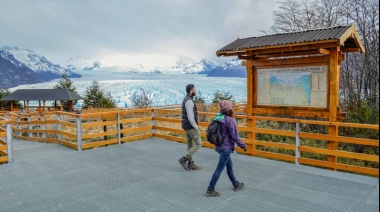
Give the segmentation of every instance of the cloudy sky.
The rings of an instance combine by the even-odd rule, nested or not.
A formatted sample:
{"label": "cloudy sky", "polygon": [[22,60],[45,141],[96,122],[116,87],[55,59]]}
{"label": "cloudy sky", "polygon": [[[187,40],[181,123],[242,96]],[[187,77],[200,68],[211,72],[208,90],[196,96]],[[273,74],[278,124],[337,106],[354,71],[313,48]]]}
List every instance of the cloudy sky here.
{"label": "cloudy sky", "polygon": [[218,60],[215,53],[218,49],[238,38],[262,35],[261,30],[267,30],[272,23],[272,13],[276,6],[276,0],[0,0],[0,46],[15,46],[32,50],[43,55],[52,61],[63,64],[68,58],[78,56],[96,59],[107,65],[127,65],[133,63],[164,65],[175,62],[179,57]]}

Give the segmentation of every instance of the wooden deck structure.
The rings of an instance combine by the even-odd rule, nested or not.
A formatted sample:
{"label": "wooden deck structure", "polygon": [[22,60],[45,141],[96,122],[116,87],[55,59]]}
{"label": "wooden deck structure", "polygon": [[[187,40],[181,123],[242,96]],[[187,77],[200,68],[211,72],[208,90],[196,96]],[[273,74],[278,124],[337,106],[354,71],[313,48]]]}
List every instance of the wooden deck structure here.
{"label": "wooden deck structure", "polygon": [[[186,142],[185,133],[181,128],[181,111],[172,109],[141,109],[137,110],[119,110],[79,114],[60,112],[31,112],[25,115],[20,115],[16,113],[4,113],[2,116],[10,120],[13,132],[12,136],[17,139],[60,144],[79,151],[105,146],[138,140],[147,139],[154,137],[184,143]],[[282,118],[259,116],[237,115],[238,130],[247,136],[242,135],[243,140],[248,146],[248,155],[306,165],[332,169],[340,171],[359,173],[374,176],[379,176],[379,156],[375,154],[358,153],[329,148],[315,147],[314,143],[321,141],[333,141],[339,144],[354,144],[360,146],[366,146],[379,147],[379,141],[375,139],[369,139],[319,133],[297,130],[296,125],[313,125],[329,127],[351,129],[366,129],[378,132],[380,125],[374,125],[340,122],[320,121],[301,119]],[[334,157],[368,162],[377,164],[377,168],[349,164],[336,161],[328,161],[307,156],[303,153],[310,153]],[[204,147],[215,148],[205,140],[205,130],[216,113],[212,112],[199,112],[199,116],[205,116],[205,120],[199,123]],[[268,141],[250,138],[249,133],[255,134],[283,136],[288,138],[289,142]],[[283,130],[272,128],[262,128],[265,122],[293,125],[295,130]],[[296,142],[301,139],[308,139],[314,142],[306,143]],[[243,155],[242,151],[236,150]],[[253,119],[255,123],[250,123]]]}

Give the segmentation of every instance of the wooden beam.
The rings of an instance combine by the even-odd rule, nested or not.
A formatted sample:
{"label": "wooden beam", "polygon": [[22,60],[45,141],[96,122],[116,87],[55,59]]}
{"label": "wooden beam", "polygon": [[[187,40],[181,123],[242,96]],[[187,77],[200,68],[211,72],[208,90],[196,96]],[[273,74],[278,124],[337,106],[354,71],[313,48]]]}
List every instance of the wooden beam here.
{"label": "wooden beam", "polygon": [[[287,109],[267,108],[253,108],[253,113],[256,114],[275,115],[283,115],[299,117],[303,117],[322,118],[329,118],[329,113],[330,112],[321,110],[322,111],[305,110],[307,109],[301,110]],[[339,118],[337,119],[343,119],[347,116],[346,115],[345,113],[339,113],[337,117]]]}
{"label": "wooden beam", "polygon": [[292,65],[294,66],[295,64],[300,65],[312,65],[316,63],[323,64],[328,64],[330,60],[329,56],[313,56],[309,57],[296,58],[282,59],[277,59],[269,60],[265,59],[261,60],[253,60],[253,66],[261,67],[266,66],[277,66]]}
{"label": "wooden beam", "polygon": [[273,46],[265,48],[259,49],[247,49],[247,51],[249,51],[254,55],[258,54],[279,53],[286,52],[299,51],[316,50],[320,48],[334,48],[338,46],[339,46],[339,44],[338,40],[332,40],[324,43],[312,43],[304,44],[306,43],[300,44],[296,44],[290,45],[287,47],[279,47]]}
{"label": "wooden beam", "polygon": [[320,48],[317,50],[320,54],[329,55],[330,55],[330,50],[324,49],[325,48]]}
{"label": "wooden beam", "polygon": [[281,53],[263,54],[258,54],[254,57],[259,58],[267,58],[284,57],[300,56],[305,55],[312,55],[321,54],[321,53],[315,50],[311,50],[313,51],[304,51],[286,52]]}
{"label": "wooden beam", "polygon": [[[255,67],[253,67],[253,60],[247,60],[246,65],[247,63],[246,69],[247,67],[247,99],[246,114],[249,116],[254,116],[253,112],[252,108],[253,108],[256,96],[255,97],[256,91],[256,84]],[[254,118],[249,118],[247,121],[247,126],[251,128],[256,128],[256,122]],[[256,134],[252,132],[247,132],[247,138],[253,140],[257,139],[256,138]],[[254,145],[253,144],[252,148],[254,151],[256,149]]]}
{"label": "wooden beam", "polygon": [[238,55],[238,59],[243,60],[251,60],[254,58],[251,56]]}
{"label": "wooden beam", "polygon": [[344,48],[346,49],[341,49],[341,52],[361,52],[360,48]]}
{"label": "wooden beam", "polygon": [[[338,63],[339,57],[339,52],[340,50],[338,46],[337,48],[335,48],[331,49],[329,71],[328,77],[329,83],[328,103],[329,107],[329,116],[328,118],[330,122],[336,122],[338,119],[338,111],[337,109],[339,105],[339,61]],[[338,127],[336,126],[328,126],[328,134],[334,136],[338,136]],[[328,149],[331,150],[337,150],[338,148],[338,142],[334,141],[328,141]],[[329,155],[328,158],[328,162],[337,163],[337,157],[333,155]]]}

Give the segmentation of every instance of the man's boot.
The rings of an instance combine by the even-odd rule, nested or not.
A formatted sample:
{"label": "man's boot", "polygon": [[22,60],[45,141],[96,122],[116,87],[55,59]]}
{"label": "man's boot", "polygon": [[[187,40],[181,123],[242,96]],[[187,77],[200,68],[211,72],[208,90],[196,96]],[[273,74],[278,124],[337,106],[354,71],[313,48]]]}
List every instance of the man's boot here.
{"label": "man's boot", "polygon": [[186,170],[188,171],[191,170],[187,167],[187,163],[188,159],[185,157],[183,157],[178,160],[178,161],[181,166]]}
{"label": "man's boot", "polygon": [[188,169],[191,170],[199,170],[202,168],[199,166],[195,165],[194,161],[190,161],[192,162],[188,162]]}

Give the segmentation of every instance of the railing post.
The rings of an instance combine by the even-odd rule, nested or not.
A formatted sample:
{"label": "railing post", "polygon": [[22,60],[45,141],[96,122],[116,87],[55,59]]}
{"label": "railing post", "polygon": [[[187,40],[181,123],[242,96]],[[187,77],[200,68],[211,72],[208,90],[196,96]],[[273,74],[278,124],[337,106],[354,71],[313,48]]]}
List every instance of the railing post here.
{"label": "railing post", "polygon": [[58,144],[60,144],[60,142],[62,139],[62,135],[60,133],[61,129],[62,131],[62,126],[60,122],[61,118],[61,117],[58,113],[57,116],[57,134]]}
{"label": "railing post", "polygon": [[120,115],[121,114],[117,113],[117,127],[118,135],[117,133],[118,139],[118,144],[121,144],[121,140],[120,125]]}
{"label": "railing post", "polygon": [[151,113],[152,119],[152,139],[154,137],[155,129],[154,130],[155,122],[154,118],[155,116],[155,112],[153,108]]}
{"label": "railing post", "polygon": [[45,141],[46,136],[45,129],[46,131],[45,120],[45,116],[41,114],[41,122],[42,120],[41,128],[43,131],[42,136],[44,143]]}
{"label": "railing post", "polygon": [[[31,116],[29,115],[27,119],[28,121],[28,129],[30,129],[28,130],[32,129],[32,127],[30,123],[31,121]],[[28,137],[29,141],[31,141],[30,137],[32,137],[31,134],[33,134],[29,131],[28,131],[27,135],[28,133]]]}
{"label": "railing post", "polygon": [[9,163],[13,163],[13,154],[12,137],[12,128],[11,123],[8,123],[7,126],[6,130],[7,134],[6,139],[8,150],[7,148],[8,160]]}
{"label": "railing post", "polygon": [[80,116],[78,117],[76,117],[77,133],[77,148],[80,153],[82,150],[82,121]]}
{"label": "railing post", "polygon": [[[17,116],[17,127],[20,131],[18,133],[19,136],[22,136],[22,132],[21,131],[22,127],[20,121],[21,123],[21,120],[20,116]],[[12,120],[12,117],[9,118]]]}
{"label": "railing post", "polygon": [[295,164],[298,165],[299,165],[298,158],[299,160],[300,154],[299,148],[300,144],[300,140],[299,135],[300,129],[300,125],[297,121],[296,126],[296,143],[295,158]]}

